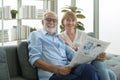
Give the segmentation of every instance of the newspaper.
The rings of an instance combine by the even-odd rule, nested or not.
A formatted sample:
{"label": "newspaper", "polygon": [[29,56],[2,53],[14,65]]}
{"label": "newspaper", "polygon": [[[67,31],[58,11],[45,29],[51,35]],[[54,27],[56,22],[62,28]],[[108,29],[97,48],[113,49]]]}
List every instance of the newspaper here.
{"label": "newspaper", "polygon": [[83,35],[82,39],[80,40],[84,40],[81,42],[83,42],[81,46],[79,48],[77,52],[74,56],[69,65],[73,67],[80,64],[84,63],[88,63],[95,59],[100,53],[104,52],[109,45],[111,43],[100,40],[97,39],[89,36],[87,35]]}

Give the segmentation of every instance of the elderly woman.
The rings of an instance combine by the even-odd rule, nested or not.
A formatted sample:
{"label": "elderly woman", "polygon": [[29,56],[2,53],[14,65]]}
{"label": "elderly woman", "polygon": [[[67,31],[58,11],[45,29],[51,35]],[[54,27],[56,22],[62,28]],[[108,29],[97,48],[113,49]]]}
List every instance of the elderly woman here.
{"label": "elderly woman", "polygon": [[[76,29],[77,18],[75,14],[73,12],[69,11],[65,13],[61,21],[62,25],[65,29],[66,30],[58,35],[65,41],[66,45],[67,44],[76,51],[77,51],[80,45],[82,45],[82,42],[80,42],[81,36],[82,34],[86,34],[87,35],[86,33],[80,30]],[[97,60],[92,61],[92,62],[91,64],[95,66],[97,73],[103,77],[104,79],[105,80],[117,80],[115,73],[111,70],[107,68],[105,63],[104,62],[104,61],[106,57],[105,53],[103,52],[104,53],[100,53],[100,55],[95,59]]]}

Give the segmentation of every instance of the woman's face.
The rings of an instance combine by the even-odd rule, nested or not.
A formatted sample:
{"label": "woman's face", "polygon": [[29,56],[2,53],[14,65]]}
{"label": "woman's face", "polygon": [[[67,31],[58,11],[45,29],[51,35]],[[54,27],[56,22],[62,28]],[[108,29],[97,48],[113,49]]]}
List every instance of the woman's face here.
{"label": "woman's face", "polygon": [[63,24],[65,28],[65,30],[74,29],[76,26],[76,19],[68,18],[67,18],[63,20]]}

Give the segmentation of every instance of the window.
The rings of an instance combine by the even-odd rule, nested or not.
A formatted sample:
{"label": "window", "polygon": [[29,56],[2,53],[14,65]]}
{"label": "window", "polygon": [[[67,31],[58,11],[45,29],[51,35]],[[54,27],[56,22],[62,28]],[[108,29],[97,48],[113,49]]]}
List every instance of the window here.
{"label": "window", "polygon": [[80,19],[80,21],[84,24],[85,30],[85,32],[93,32],[93,1],[95,0],[76,0],[76,5],[79,9],[80,8],[84,10],[80,12],[86,16],[86,18],[84,19]]}
{"label": "window", "polygon": [[99,8],[99,20],[100,18],[99,22],[100,20],[99,25],[99,37],[101,40],[105,40],[106,41],[111,42],[111,43],[108,49],[107,48],[107,52],[115,54],[120,54],[120,36],[119,38],[120,30],[120,25],[119,27],[120,23],[119,21],[120,19],[120,14],[119,16],[120,12],[119,7],[120,7],[119,2],[119,0],[99,0],[99,5],[100,3]]}

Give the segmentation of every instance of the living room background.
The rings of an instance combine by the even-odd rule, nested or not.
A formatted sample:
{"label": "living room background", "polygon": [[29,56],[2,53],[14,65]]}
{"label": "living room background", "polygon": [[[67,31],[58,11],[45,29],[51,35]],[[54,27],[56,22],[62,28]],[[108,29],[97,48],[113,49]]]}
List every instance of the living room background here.
{"label": "living room background", "polygon": [[[40,29],[42,28],[41,22],[41,18],[20,18],[20,15],[17,15],[17,19],[11,19],[10,13],[8,17],[8,19],[2,18],[1,9],[4,7],[9,7],[9,5],[11,9],[15,9],[20,11],[20,9],[25,7],[26,6],[35,6],[38,11],[38,14],[41,10],[41,13],[48,10],[52,10],[58,13],[59,21],[58,27],[59,26],[60,24],[60,22],[62,14],[61,9],[67,5],[71,5],[75,6],[75,5],[79,8],[83,9],[82,13],[87,17],[84,19],[79,19],[84,23],[85,31],[86,32],[95,32],[96,35],[99,39],[107,41],[111,43],[107,50],[107,52],[118,54],[120,54],[120,39],[118,35],[120,33],[119,29],[120,29],[118,25],[120,25],[119,21],[120,17],[120,13],[119,9],[118,9],[120,5],[117,3],[119,3],[118,0],[110,0],[112,1],[104,0],[0,0],[0,33],[0,46],[13,45],[15,45],[19,43],[20,41],[25,40],[26,40],[27,36],[29,33],[24,32],[23,33],[24,29],[20,27],[25,27]],[[58,28],[58,34],[60,31],[60,29]],[[39,17],[43,15],[38,15],[37,15]],[[98,10],[97,12],[94,10]],[[14,29],[17,27],[18,29]],[[12,28],[12,32],[11,34],[11,30]],[[9,37],[5,39],[5,37]],[[18,26],[20,26],[19,29]],[[17,33],[12,33],[15,32]],[[22,37],[20,36],[23,35]],[[99,6],[98,4],[99,2]],[[8,29],[8,33],[7,31]]]}

